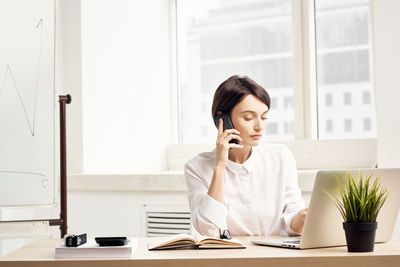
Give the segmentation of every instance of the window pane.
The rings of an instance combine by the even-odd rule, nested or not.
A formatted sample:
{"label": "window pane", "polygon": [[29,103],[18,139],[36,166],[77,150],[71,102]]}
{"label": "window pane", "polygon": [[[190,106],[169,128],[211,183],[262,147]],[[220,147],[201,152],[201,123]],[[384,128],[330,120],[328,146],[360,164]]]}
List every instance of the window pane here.
{"label": "window pane", "polygon": [[324,139],[353,138],[376,138],[376,121],[375,105],[373,97],[371,44],[369,2],[368,0],[340,0],[336,1],[326,0],[316,0],[316,38],[317,60],[318,114],[319,138]]}
{"label": "window pane", "polygon": [[369,118],[364,118],[364,122],[363,120],[364,124],[363,122],[364,131],[370,131],[371,127],[371,119]]}
{"label": "window pane", "polygon": [[332,120],[326,120],[326,132],[330,132],[329,133],[333,131],[333,125]]}
{"label": "window pane", "polygon": [[266,132],[266,139],[271,140],[293,139],[293,122],[292,47],[291,0],[272,1],[268,0],[227,0],[215,1],[177,0],[178,53],[178,77],[180,113],[180,143],[198,143],[215,142],[217,133],[211,115],[211,108],[214,91],[221,83],[232,75],[247,75],[266,89],[271,97],[271,110],[268,117]]}

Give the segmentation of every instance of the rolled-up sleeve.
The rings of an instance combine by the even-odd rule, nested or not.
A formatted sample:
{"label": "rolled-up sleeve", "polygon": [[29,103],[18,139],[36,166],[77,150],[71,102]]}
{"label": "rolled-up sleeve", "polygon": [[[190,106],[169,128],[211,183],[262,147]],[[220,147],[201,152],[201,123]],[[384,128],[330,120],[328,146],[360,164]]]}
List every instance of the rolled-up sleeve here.
{"label": "rolled-up sleeve", "polygon": [[286,233],[289,235],[298,235],[302,234],[294,231],[290,226],[293,218],[299,211],[305,207],[305,204],[301,194],[301,191],[298,185],[298,177],[295,159],[289,149],[285,146],[284,160],[283,164],[284,168],[283,173],[283,177],[285,181],[284,207],[282,219],[284,224]]}
{"label": "rolled-up sleeve", "polygon": [[191,217],[193,225],[198,232],[203,235],[219,237],[219,229],[227,229],[227,217],[228,211],[225,205],[208,195],[208,186],[204,179],[203,180],[190,163],[186,163],[184,170],[189,202],[191,213]]}

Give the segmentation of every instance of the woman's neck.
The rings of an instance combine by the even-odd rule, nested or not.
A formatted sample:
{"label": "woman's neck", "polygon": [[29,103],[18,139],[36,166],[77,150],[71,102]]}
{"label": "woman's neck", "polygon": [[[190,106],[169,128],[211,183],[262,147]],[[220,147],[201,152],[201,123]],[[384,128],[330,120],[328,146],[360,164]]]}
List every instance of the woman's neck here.
{"label": "woman's neck", "polygon": [[234,148],[230,149],[228,159],[236,163],[243,164],[250,156],[252,152],[252,146],[244,146],[244,148]]}

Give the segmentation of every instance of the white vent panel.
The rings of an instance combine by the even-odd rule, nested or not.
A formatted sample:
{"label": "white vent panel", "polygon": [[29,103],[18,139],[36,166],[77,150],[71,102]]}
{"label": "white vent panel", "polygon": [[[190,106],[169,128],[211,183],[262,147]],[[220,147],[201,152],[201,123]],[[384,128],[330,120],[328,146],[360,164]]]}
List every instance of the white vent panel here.
{"label": "white vent panel", "polygon": [[146,229],[146,234],[148,237],[161,236],[167,236],[175,234],[185,233],[190,234],[191,230],[190,211],[187,210],[187,208],[177,207],[154,207],[144,206],[145,215]]}

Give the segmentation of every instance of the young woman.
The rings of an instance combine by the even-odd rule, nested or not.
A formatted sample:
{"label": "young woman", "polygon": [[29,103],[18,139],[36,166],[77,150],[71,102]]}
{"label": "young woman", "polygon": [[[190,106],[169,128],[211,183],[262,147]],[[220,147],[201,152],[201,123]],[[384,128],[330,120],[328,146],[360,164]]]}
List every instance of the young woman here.
{"label": "young woman", "polygon": [[[193,225],[200,234],[218,237],[224,230],[228,230],[233,235],[277,235],[281,234],[296,235],[300,234],[302,230],[307,211],[304,207],[304,202],[299,188],[295,161],[291,153],[285,145],[260,143],[266,124],[267,116],[270,106],[270,99],[266,90],[248,77],[232,76],[221,84],[215,92],[212,108],[213,119],[222,113],[229,115],[234,128],[223,130],[223,120],[219,119],[218,135],[216,143],[216,149],[210,152],[201,153],[186,163],[185,168],[185,174]],[[235,139],[239,144],[228,142]]]}

